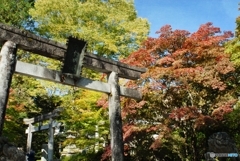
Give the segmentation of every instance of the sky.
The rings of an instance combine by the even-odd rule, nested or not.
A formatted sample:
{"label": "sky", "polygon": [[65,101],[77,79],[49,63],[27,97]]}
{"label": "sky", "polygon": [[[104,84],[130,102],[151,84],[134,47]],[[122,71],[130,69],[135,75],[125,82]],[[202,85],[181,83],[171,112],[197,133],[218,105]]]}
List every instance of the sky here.
{"label": "sky", "polygon": [[218,27],[223,31],[231,31],[234,33],[236,26],[235,22],[237,17],[240,16],[240,11],[238,10],[239,6],[240,0],[134,0],[136,10],[137,10],[138,17],[147,18],[150,24],[150,32],[149,36],[154,37],[159,36],[155,32],[159,30],[162,26],[167,25],[171,25],[173,30],[177,29],[186,30],[190,32],[196,32],[200,26],[200,25],[204,24],[208,22],[212,22],[214,27]]}

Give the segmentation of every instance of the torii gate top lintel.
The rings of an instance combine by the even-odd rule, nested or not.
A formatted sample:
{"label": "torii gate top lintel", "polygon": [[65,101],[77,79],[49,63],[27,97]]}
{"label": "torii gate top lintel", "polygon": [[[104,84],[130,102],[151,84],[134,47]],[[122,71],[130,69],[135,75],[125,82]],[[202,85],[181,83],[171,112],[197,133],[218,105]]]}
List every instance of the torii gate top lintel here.
{"label": "torii gate top lintel", "polygon": [[[67,45],[38,36],[35,35],[27,31],[16,28],[0,23],[0,42],[6,41],[8,40],[18,44],[18,48],[37,54],[54,59],[58,60],[63,61],[68,48]],[[117,73],[119,77],[130,79],[134,80],[140,78],[141,74],[146,72],[145,68],[134,67],[120,62],[115,61],[102,57],[96,55],[88,52],[87,51],[84,55],[83,67],[89,68],[101,72],[106,73],[110,73],[113,71]]]}

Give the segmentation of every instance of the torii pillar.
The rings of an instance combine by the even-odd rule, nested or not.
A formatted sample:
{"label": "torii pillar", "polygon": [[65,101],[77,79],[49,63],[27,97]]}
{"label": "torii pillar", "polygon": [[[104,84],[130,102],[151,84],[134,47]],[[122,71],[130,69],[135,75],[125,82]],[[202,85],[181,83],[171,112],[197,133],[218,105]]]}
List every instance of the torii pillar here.
{"label": "torii pillar", "polygon": [[17,46],[14,42],[10,41],[6,41],[2,47],[0,54],[0,136],[2,136],[3,126],[4,128],[4,122],[6,111],[7,104],[9,95],[10,85],[11,87],[12,75],[13,75],[15,71],[16,61]]}
{"label": "torii pillar", "polygon": [[110,86],[110,92],[108,100],[109,102],[109,111],[110,129],[111,145],[112,161],[123,161],[124,159],[124,152],[123,143],[122,124],[121,110],[120,99],[120,88],[118,84],[119,80],[118,75],[116,72],[111,72],[111,73],[108,78],[108,83]]}

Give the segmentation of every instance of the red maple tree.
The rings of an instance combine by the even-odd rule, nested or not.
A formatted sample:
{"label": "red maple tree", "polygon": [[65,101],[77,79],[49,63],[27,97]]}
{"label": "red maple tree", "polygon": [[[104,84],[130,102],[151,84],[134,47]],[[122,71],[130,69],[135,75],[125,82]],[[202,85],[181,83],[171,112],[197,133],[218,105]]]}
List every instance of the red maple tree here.
{"label": "red maple tree", "polygon": [[[203,155],[203,151],[206,147],[205,141],[212,131],[217,130],[226,114],[231,112],[236,100],[233,87],[229,83],[233,79],[232,74],[235,70],[229,59],[229,55],[224,53],[224,44],[234,35],[230,32],[221,32],[220,28],[212,26],[212,23],[207,23],[200,26],[199,30],[193,33],[183,30],[172,30],[170,25],[163,26],[157,33],[160,36],[156,38],[148,38],[139,50],[133,53],[126,59],[122,60],[122,62],[141,67],[145,67],[149,70],[142,75],[141,79],[135,82],[131,81],[127,84],[130,86],[140,87],[143,93],[143,99],[140,103],[129,99],[124,99],[122,108],[124,119],[124,141],[136,149],[137,142],[135,138],[138,138],[139,145],[148,140],[152,144],[147,148],[158,149],[159,154],[151,153],[160,158],[169,157],[167,154],[174,153],[174,159],[182,159],[188,158],[191,160],[195,160]],[[159,137],[156,139],[150,139],[154,134]],[[140,158],[141,152],[134,156]],[[139,134],[143,135],[139,140]],[[202,148],[202,152],[196,151]],[[164,151],[165,155],[160,151]]]}

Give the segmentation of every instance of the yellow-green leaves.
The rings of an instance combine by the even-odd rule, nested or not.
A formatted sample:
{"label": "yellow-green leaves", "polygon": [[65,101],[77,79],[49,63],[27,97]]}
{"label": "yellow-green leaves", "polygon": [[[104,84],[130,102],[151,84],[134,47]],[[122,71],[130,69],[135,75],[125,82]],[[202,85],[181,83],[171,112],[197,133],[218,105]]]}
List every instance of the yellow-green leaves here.
{"label": "yellow-green leaves", "polygon": [[32,15],[33,19],[37,21],[40,34],[49,34],[54,39],[65,43],[67,37],[71,35],[80,38],[85,39],[89,44],[88,49],[92,52],[94,52],[100,55],[111,56],[126,56],[133,51],[137,49],[139,44],[146,38],[149,30],[149,25],[146,19],[138,18],[134,6],[133,1],[121,0],[100,1],[98,0],[88,0],[83,2],[76,0],[39,0],[35,2],[34,9],[29,10],[31,15]]}
{"label": "yellow-green leaves", "polygon": [[32,23],[31,19],[29,19],[28,11],[31,6],[32,6],[32,2],[29,0],[0,0],[0,22],[3,23],[12,25],[17,27],[21,27],[23,26],[27,28],[31,27]]}
{"label": "yellow-green leaves", "polygon": [[225,51],[229,54],[230,54],[231,61],[234,63],[235,67],[238,67],[236,68],[240,67],[240,45],[239,38],[234,38],[234,39],[228,42],[225,47]]}

